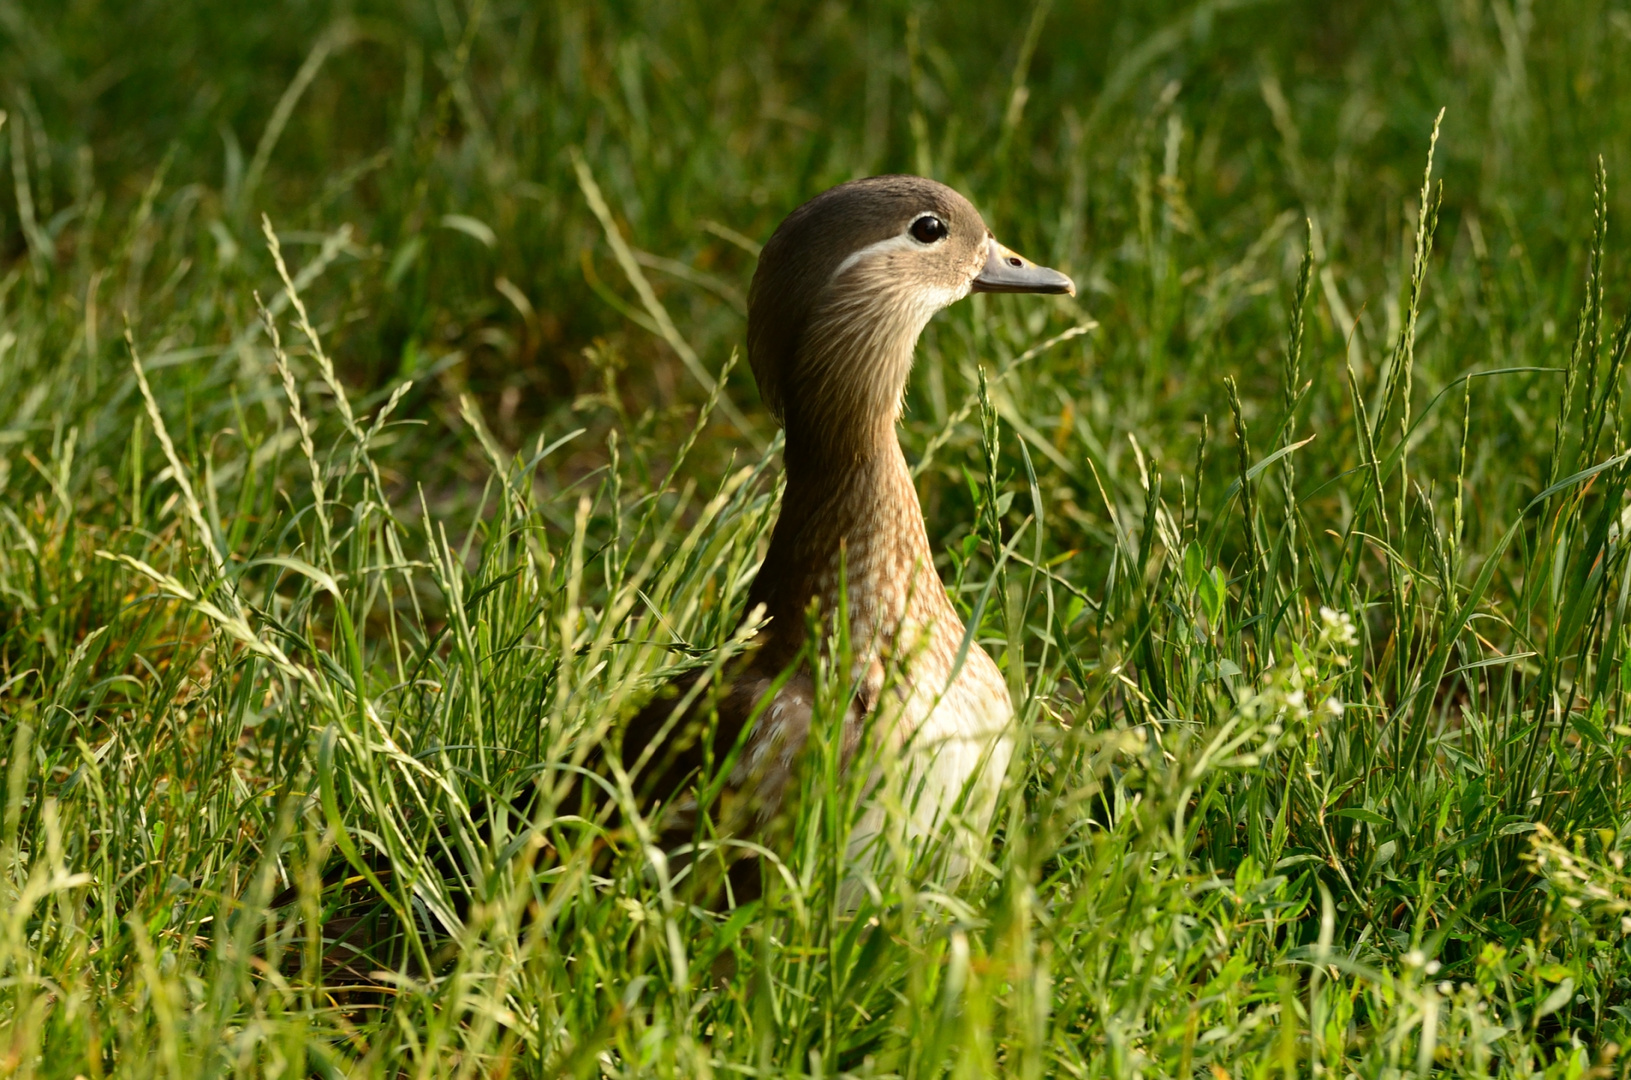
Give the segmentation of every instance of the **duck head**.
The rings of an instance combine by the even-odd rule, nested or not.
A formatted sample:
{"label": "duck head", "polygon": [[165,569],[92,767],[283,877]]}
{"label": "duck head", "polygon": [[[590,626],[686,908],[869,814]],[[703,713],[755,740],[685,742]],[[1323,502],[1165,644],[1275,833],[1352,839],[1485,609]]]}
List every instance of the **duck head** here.
{"label": "duck head", "polygon": [[817,196],[787,216],[764,247],[750,288],[748,339],[750,361],[765,404],[787,429],[788,447],[827,456],[866,451],[885,435],[892,437],[916,341],[927,322],[938,311],[975,291],[1075,294],[1074,282],[1063,273],[1033,264],[997,242],[970,201],[942,183],[901,174],[846,182]]}

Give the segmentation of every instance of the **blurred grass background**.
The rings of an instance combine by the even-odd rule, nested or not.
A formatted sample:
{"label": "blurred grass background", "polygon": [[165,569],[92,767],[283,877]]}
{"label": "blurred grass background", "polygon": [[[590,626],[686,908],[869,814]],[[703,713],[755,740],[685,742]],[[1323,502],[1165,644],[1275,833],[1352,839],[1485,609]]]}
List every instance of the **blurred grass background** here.
{"label": "blurred grass background", "polygon": [[[532,4],[509,0],[230,4],[0,0],[0,449],[0,746],[5,746],[2,1068],[30,1075],[788,1075],[1293,1075],[1301,1072],[1622,1075],[1630,990],[1625,631],[1625,246],[1631,144],[1631,8],[1623,0],[972,4]],[[1028,741],[986,872],[949,897],[910,859],[854,919],[835,901],[832,839],[846,796],[813,776],[781,887],[737,914],[685,902],[626,836],[609,877],[584,859],[529,878],[507,861],[543,829],[563,853],[588,848],[573,823],[508,821],[491,809],[584,750],[663,677],[725,650],[775,497],[773,432],[739,363],[710,412],[706,385],[740,346],[754,251],[789,210],[834,182],[879,171],[919,171],[963,189],[1006,243],[1077,278],[1076,300],[973,299],[938,318],[923,340],[902,433],[956,595],[1011,676]],[[322,960],[361,890],[400,925],[340,973]],[[324,888],[323,869],[353,864],[352,891]],[[261,215],[289,264],[280,281]]]}

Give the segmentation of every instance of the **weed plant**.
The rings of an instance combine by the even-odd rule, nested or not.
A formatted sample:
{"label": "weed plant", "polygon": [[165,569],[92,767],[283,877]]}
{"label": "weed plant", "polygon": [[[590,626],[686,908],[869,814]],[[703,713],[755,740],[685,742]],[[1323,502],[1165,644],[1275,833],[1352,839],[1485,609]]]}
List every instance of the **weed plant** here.
{"label": "weed plant", "polygon": [[[0,1070],[24,1076],[969,1076],[1622,1075],[1631,1022],[1631,763],[1626,260],[1611,228],[1631,210],[1631,11],[1622,0],[1075,4],[642,5],[433,0],[269,5],[0,1],[0,153],[13,195],[0,214]],[[841,853],[861,795],[817,730],[787,832],[760,853],[764,895],[733,906],[696,884],[740,840],[703,831],[690,863],[655,849],[626,772],[606,782],[624,817],[598,821],[562,794],[630,712],[678,673],[723,664],[745,644],[742,604],[778,505],[777,438],[737,357],[755,246],[801,200],[846,177],[891,169],[931,174],[970,193],[1004,241],[1081,282],[1078,299],[971,298],[935,320],[920,347],[901,430],[954,598],[1011,683],[1021,744],[980,866],[951,888],[930,851],[891,845],[857,901]],[[818,660],[819,715],[841,716],[850,690]]]}

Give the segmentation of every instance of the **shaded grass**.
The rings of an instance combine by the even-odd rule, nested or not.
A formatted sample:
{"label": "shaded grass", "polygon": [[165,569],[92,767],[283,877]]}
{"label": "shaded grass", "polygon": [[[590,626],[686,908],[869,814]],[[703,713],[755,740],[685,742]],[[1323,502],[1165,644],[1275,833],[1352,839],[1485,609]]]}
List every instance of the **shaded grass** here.
{"label": "shaded grass", "polygon": [[[1200,4],[999,11],[539,7],[316,5],[244,15],[209,5],[8,6],[6,274],[0,282],[0,689],[6,769],[0,840],[8,1067],[39,1073],[1046,1075],[1447,1071],[1512,1075],[1618,1065],[1627,1019],[1625,540],[1627,304],[1609,222],[1623,220],[1631,15],[1621,6]],[[970,192],[1004,240],[1086,284],[1079,302],[973,298],[927,331],[902,427],[952,591],[1015,690],[1022,744],[982,869],[950,891],[925,853],[892,848],[859,912],[844,911],[839,860],[858,794],[818,738],[760,902],[714,911],[633,825],[609,832],[546,797],[626,713],[677,672],[726,660],[777,497],[774,437],[732,352],[755,241],[805,196],[852,173],[928,171]],[[363,918],[362,954],[335,970],[340,919]],[[841,716],[848,688],[818,664],[822,708]],[[529,821],[514,797],[544,790]]]}

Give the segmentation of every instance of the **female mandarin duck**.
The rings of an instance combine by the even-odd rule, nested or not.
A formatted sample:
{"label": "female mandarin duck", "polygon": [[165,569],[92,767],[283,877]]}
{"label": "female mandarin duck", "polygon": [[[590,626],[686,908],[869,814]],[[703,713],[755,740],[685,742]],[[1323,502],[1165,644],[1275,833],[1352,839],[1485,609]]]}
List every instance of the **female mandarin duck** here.
{"label": "female mandarin duck", "polygon": [[[702,743],[712,728],[713,760],[722,761],[752,722],[715,817],[728,832],[760,834],[778,813],[812,722],[813,680],[806,668],[777,683],[804,653],[811,602],[826,621],[845,612],[857,694],[843,719],[839,742],[846,767],[864,732],[906,765],[909,838],[929,836],[958,814],[974,836],[985,836],[1010,756],[1013,708],[1003,676],[977,643],[958,661],[965,629],[936,573],[918,497],[895,431],[916,342],[932,315],[973,292],[1075,293],[1070,277],[1027,261],[998,243],[968,199],[938,182],[914,176],[881,176],[846,183],[815,197],[785,219],[763,249],[749,292],[748,350],[763,401],[785,428],[785,492],[770,546],[749,594],[748,609],[768,617],[750,652],[710,694],[689,693],[696,678],[682,680],[632,719],[623,737],[623,761],[638,786],[664,801],[660,830],[669,846],[691,839],[698,807],[694,781],[706,757]],[[854,857],[883,829],[883,811],[866,809],[850,841]],[[972,852],[951,854],[948,877],[960,876]]]}

